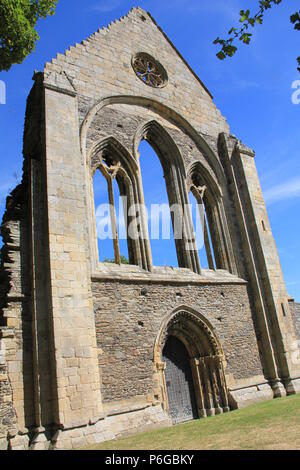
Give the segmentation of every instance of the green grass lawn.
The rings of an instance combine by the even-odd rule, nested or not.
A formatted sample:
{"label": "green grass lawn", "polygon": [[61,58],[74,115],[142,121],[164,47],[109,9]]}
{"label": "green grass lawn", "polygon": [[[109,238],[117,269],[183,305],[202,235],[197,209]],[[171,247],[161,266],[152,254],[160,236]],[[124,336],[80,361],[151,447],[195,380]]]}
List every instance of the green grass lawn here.
{"label": "green grass lawn", "polygon": [[202,450],[241,449],[245,450],[254,449],[262,450],[267,449],[300,449],[300,394],[265,402],[218,416],[197,420],[167,428],[135,435],[130,437],[103,443],[89,448],[89,450]]}

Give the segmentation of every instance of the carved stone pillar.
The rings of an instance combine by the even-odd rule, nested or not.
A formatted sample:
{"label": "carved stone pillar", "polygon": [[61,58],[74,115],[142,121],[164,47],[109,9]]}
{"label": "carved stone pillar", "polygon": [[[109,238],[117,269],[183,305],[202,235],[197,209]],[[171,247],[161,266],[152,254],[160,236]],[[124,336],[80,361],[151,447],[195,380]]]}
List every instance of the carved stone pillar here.
{"label": "carved stone pillar", "polygon": [[156,368],[159,375],[161,388],[161,396],[162,406],[164,410],[168,412],[169,408],[167,390],[165,378],[165,374],[166,364],[165,362],[158,362],[160,363],[156,363]]}
{"label": "carved stone pillar", "polygon": [[214,404],[215,406],[215,414],[219,414],[223,413],[220,388],[220,381],[218,380],[217,371],[217,364],[216,357],[212,356],[207,358],[207,361],[211,378],[212,391]]}
{"label": "carved stone pillar", "polygon": [[207,367],[206,357],[202,357],[200,361],[201,366],[201,370],[203,378],[202,383],[203,383],[204,391],[205,402],[206,412],[207,416],[213,416],[215,415],[215,411],[212,393],[212,391],[209,374]]}
{"label": "carved stone pillar", "polygon": [[198,358],[194,358],[192,359],[191,360],[191,366],[194,378],[194,381],[196,396],[197,405],[199,418],[206,417],[207,415],[206,409],[205,407],[204,392],[201,379],[200,369],[200,361]]}
{"label": "carved stone pillar", "polygon": [[230,410],[228,399],[228,394],[226,384],[225,375],[223,365],[222,358],[218,356],[216,362],[217,367],[216,369],[220,384],[220,388],[222,400],[222,405],[224,413],[225,412],[229,412]]}

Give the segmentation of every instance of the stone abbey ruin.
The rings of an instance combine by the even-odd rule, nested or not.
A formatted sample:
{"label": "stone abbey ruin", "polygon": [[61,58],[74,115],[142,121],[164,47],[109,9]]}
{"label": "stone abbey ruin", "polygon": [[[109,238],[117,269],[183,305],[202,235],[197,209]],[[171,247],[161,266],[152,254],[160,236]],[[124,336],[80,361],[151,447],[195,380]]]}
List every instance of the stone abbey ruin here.
{"label": "stone abbey ruin", "polygon": [[[226,412],[255,402],[300,392],[300,366],[299,355],[300,311],[287,292],[255,165],[254,152],[231,134],[226,120],[216,108],[210,93],[149,14],[137,7],[125,17],[100,30],[46,65],[43,72],[35,73],[33,87],[28,98],[24,134],[23,182],[9,195],[1,229],[3,240],[1,271],[0,360],[0,449],[72,449],[142,430]],[[201,208],[205,208],[204,237],[210,269],[201,269],[191,216],[185,213],[182,237],[175,240],[179,268],[153,266],[147,220],[142,213],[136,230],[144,236],[128,237],[129,264],[119,264],[118,238],[114,239],[116,264],[99,262],[95,215],[93,179],[96,171],[100,170],[112,201],[112,183],[115,179],[122,194],[132,204],[142,204],[144,199],[138,148],[142,140],[148,141],[157,154],[162,167],[170,205],[185,206],[191,191]]]}

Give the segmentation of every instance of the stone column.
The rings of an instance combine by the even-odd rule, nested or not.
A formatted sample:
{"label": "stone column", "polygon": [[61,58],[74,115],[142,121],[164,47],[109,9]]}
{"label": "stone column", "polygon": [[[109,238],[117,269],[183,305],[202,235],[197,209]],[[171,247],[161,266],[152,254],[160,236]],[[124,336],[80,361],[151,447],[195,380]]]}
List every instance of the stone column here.
{"label": "stone column", "polygon": [[204,397],[203,389],[200,372],[199,367],[200,369],[200,361],[198,358],[194,358],[192,359],[191,360],[191,366],[194,379],[196,399],[197,403],[198,411],[199,418],[205,417],[207,416]]}
{"label": "stone column", "polygon": [[223,134],[221,138],[222,156],[228,178],[231,182],[230,189],[234,202],[242,243],[242,247],[250,286],[254,300],[254,307],[256,328],[259,332],[258,340],[262,354],[264,372],[272,387],[275,396],[283,396],[285,392],[280,381],[284,382],[288,393],[293,393],[294,389],[291,379],[299,376],[299,369],[292,363],[291,358],[294,352],[296,342],[291,319],[288,314],[285,318],[282,312],[288,303],[288,297],[273,236],[271,230],[254,160],[254,152],[246,147],[234,138]]}
{"label": "stone column", "polygon": [[205,403],[206,411],[207,416],[214,416],[215,414],[215,410],[213,400],[211,385],[210,378],[209,370],[207,370],[207,359],[206,357],[202,357],[200,361],[201,367],[201,372],[203,376],[203,380],[202,382],[204,390]]}
{"label": "stone column", "polygon": [[230,410],[228,399],[228,394],[226,384],[224,369],[221,357],[217,357],[216,360],[216,369],[218,380],[219,381],[221,394],[223,411],[225,412],[229,412]]}
{"label": "stone column", "polygon": [[289,315],[288,296],[276,246],[272,233],[264,200],[256,168],[254,157],[243,145],[237,147],[235,156],[236,164],[236,171],[239,175],[239,180],[243,182],[241,186],[241,193],[248,222],[252,228],[251,235],[256,267],[259,277],[260,288],[264,298],[264,303],[268,318],[270,333],[273,339],[272,343],[278,371],[279,378],[285,382],[287,393],[294,393],[292,383],[287,379],[292,378],[293,374],[300,374],[299,365],[297,370],[291,359],[296,341],[291,315]]}
{"label": "stone column", "polygon": [[165,411],[169,412],[168,396],[167,391],[165,376],[166,363],[165,362],[161,362],[156,364],[156,368],[158,372],[161,386],[161,396],[162,406]]}
{"label": "stone column", "polygon": [[217,368],[216,357],[212,356],[207,358],[208,365],[211,378],[212,394],[213,392],[213,399],[215,407],[215,414],[220,414],[224,411],[221,405],[221,394],[220,383],[217,376]]}

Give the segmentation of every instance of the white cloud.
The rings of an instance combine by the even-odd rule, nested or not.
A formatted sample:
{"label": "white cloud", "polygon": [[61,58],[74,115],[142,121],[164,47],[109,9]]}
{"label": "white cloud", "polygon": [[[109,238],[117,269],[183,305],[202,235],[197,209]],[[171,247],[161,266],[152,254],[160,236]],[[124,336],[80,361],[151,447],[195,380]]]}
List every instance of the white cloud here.
{"label": "white cloud", "polygon": [[223,0],[205,1],[207,2],[196,0],[196,2],[191,2],[188,6],[184,7],[190,12],[196,12],[215,13],[220,15],[229,17],[235,20],[239,18],[240,5],[240,1],[235,1],[227,2]]}
{"label": "white cloud", "polygon": [[231,0],[230,2],[222,0],[189,0],[188,2],[183,0],[166,0],[162,3],[161,8],[172,9],[173,11],[176,7],[180,13],[183,8],[185,12],[191,13],[202,12],[208,14],[215,14],[224,16],[229,17],[236,20],[239,18],[239,12],[241,8],[241,4],[240,0]]}
{"label": "white cloud", "polygon": [[116,9],[121,5],[122,1],[120,0],[99,0],[98,4],[92,5],[89,9],[90,11],[106,13],[106,12],[110,12]]}
{"label": "white cloud", "polygon": [[291,179],[273,187],[267,189],[264,193],[265,200],[268,205],[273,204],[273,203],[288,199],[296,198],[300,197],[300,175],[298,177]]}

